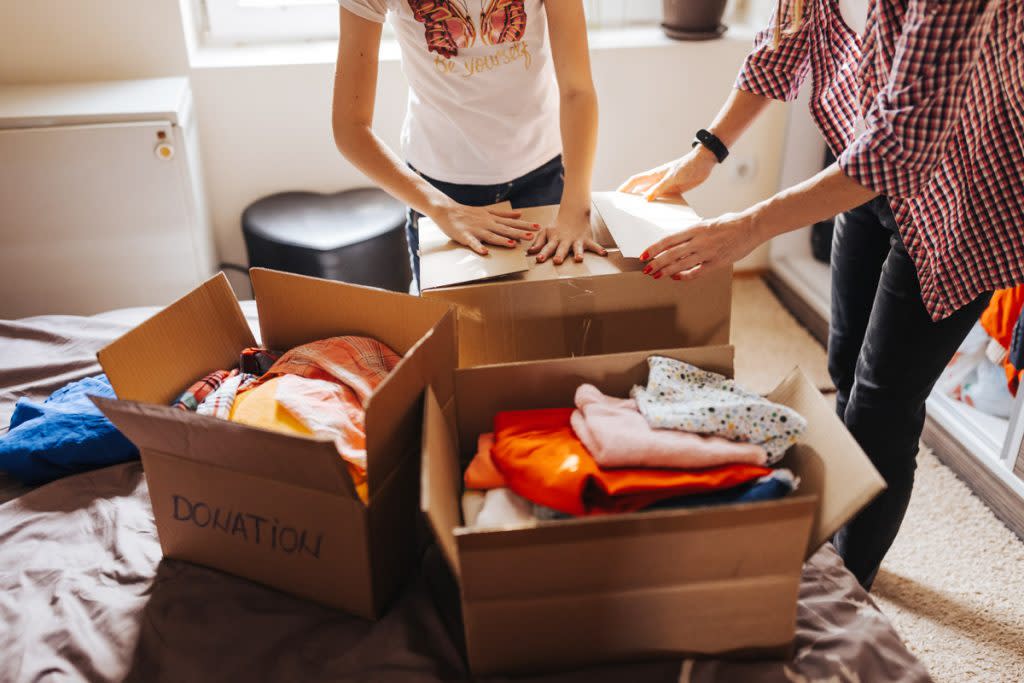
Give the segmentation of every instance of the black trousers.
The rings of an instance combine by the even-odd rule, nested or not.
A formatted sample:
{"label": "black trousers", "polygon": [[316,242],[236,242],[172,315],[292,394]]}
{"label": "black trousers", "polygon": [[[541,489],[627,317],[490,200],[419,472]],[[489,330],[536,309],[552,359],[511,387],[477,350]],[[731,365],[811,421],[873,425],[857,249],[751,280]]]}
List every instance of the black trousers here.
{"label": "black trousers", "polygon": [[939,376],[992,297],[986,293],[942,321],[932,321],[923,304],[916,269],[900,239],[887,197],[881,197],[837,217],[831,259],[832,285],[831,321],[828,354],[829,370],[837,391],[837,413],[888,484],[888,489],[832,539],[844,561],[865,588],[869,588],[902,523],[912,491],[919,442],[925,419],[925,402]]}
{"label": "black trousers", "polygon": [[[561,154],[536,169],[508,182],[495,185],[462,185],[436,180],[420,173],[422,177],[454,201],[467,206],[487,206],[509,201],[514,209],[560,204],[564,183],[564,170]],[[421,214],[409,209],[405,228],[416,291],[419,291],[420,269],[418,221]]]}

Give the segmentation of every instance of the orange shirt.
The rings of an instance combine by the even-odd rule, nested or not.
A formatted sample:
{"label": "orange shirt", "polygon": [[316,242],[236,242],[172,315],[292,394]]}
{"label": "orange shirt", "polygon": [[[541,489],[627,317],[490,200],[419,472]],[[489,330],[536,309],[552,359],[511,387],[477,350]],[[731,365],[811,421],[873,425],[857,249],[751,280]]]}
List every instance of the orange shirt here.
{"label": "orange shirt", "polygon": [[500,412],[495,419],[495,439],[491,454],[495,464],[512,490],[535,503],[572,515],[637,511],[662,500],[688,495],[732,488],[770,474],[774,471],[768,467],[740,464],[693,470],[669,469],[624,469],[602,470],[574,433],[570,421],[573,408]]}
{"label": "orange shirt", "polygon": [[[1024,285],[1019,285],[1014,288],[999,290],[994,293],[988,306],[980,318],[980,322],[985,331],[1005,349],[1010,349],[1014,329],[1024,306]],[[1008,360],[1003,363],[1010,390],[1015,396],[1024,368],[1015,368]]]}

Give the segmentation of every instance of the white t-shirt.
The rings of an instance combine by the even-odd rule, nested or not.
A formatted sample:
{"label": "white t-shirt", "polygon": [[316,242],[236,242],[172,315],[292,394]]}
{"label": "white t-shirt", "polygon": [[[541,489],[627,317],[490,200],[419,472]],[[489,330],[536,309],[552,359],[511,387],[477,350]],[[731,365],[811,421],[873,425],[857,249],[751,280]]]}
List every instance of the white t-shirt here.
{"label": "white t-shirt", "polygon": [[451,183],[485,185],[504,183],[530,172],[560,154],[559,101],[548,38],[544,0],[338,0],[344,8],[365,19],[378,22],[390,19],[400,46],[403,68],[410,87],[408,106],[401,139],[404,158],[420,172],[435,179]]}

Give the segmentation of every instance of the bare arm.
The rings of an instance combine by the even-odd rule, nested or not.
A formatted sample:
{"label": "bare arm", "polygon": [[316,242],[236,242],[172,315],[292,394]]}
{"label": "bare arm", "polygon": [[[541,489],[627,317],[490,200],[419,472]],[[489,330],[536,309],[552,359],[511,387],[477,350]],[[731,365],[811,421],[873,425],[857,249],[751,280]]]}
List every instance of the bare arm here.
{"label": "bare arm", "polygon": [[555,225],[544,231],[531,248],[531,253],[539,252],[538,262],[554,255],[555,264],[561,264],[571,249],[576,261],[582,260],[585,249],[605,254],[605,250],[594,242],[590,233],[590,201],[593,167],[597,141],[598,119],[598,102],[591,75],[585,16],[581,0],[556,0],[545,3],[552,54],[560,96],[560,124],[565,172],[565,181],[559,213]]}
{"label": "bare arm", "polygon": [[878,193],[863,186],[843,172],[836,163],[811,178],[784,190],[744,211],[702,221],[692,227],[665,238],[650,247],[642,258],[653,257],[644,272],[658,278],[667,275],[677,279],[689,279],[715,268],[728,266],[747,255],[756,247],[771,238],[833,216],[858,206],[876,197]]}
{"label": "bare arm", "polygon": [[519,213],[463,206],[454,202],[405,165],[372,130],[377,80],[381,25],[340,8],[340,36],[333,99],[332,126],[337,148],[350,162],[390,194],[424,215],[431,217],[448,236],[482,254],[488,253],[484,243],[502,246],[514,246],[517,239],[533,239],[534,225],[517,220]]}
{"label": "bare arm", "polygon": [[[702,145],[698,145],[681,158],[668,162],[649,171],[632,176],[618,189],[624,192],[643,193],[649,200],[668,195],[678,196],[695,188],[707,179],[717,164],[716,156]],[[713,133],[728,147],[732,147],[772,100],[762,96],[734,88],[708,130]]]}

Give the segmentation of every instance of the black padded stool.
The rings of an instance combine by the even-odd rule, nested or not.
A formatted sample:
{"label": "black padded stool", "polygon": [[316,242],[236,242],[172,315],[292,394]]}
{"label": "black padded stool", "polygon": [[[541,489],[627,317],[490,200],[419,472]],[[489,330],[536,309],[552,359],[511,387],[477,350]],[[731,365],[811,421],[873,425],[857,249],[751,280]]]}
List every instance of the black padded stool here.
{"label": "black padded stool", "polygon": [[250,265],[403,292],[409,292],[411,273],[404,229],[406,210],[402,204],[379,189],[365,188],[325,195],[306,192],[290,192],[271,195],[252,203],[242,214],[242,227]]}

